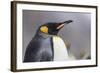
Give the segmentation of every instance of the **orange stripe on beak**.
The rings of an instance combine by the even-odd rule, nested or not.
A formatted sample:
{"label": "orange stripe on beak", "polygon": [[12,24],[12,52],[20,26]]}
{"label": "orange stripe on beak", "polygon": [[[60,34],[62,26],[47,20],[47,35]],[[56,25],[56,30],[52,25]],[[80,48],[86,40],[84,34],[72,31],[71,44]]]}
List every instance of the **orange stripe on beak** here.
{"label": "orange stripe on beak", "polygon": [[65,25],[63,24],[60,25],[56,28],[59,29],[63,27]]}

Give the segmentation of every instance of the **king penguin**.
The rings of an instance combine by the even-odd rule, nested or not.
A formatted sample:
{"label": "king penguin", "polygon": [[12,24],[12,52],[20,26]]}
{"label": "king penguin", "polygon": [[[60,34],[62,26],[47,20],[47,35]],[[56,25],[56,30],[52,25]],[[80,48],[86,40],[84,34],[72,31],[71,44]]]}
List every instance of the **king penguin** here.
{"label": "king penguin", "polygon": [[54,22],[50,23],[46,23],[40,26],[37,31],[35,35],[30,42],[27,47],[26,50],[23,62],[35,62],[50,61],[62,61],[69,60],[69,56],[68,52],[67,47],[64,42],[62,38],[59,36],[58,35],[59,30],[65,26],[67,24],[71,23],[72,21],[73,20],[69,20],[67,21],[66,21],[58,23],[52,23]]}

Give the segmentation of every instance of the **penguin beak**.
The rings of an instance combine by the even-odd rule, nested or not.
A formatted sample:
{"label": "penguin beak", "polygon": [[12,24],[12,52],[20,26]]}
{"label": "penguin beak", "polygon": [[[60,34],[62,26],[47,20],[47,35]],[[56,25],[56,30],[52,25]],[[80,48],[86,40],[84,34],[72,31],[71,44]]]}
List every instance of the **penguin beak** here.
{"label": "penguin beak", "polygon": [[64,27],[64,24],[62,24],[58,26],[57,29],[62,29],[60,28]]}
{"label": "penguin beak", "polygon": [[67,20],[69,21],[65,21],[58,24],[57,29],[62,29],[60,28],[64,27],[65,23],[68,24],[74,21],[70,20]]}

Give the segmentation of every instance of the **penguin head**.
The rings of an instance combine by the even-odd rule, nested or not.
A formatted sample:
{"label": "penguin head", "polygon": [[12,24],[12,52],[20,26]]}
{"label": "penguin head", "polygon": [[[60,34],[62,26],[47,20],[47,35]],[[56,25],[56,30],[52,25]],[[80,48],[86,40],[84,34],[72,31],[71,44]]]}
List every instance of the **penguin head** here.
{"label": "penguin head", "polygon": [[68,20],[68,21],[57,23],[48,23],[44,24],[39,27],[39,31],[46,34],[53,35],[57,35],[60,29],[64,27],[65,24],[68,24],[72,22],[72,20]]}

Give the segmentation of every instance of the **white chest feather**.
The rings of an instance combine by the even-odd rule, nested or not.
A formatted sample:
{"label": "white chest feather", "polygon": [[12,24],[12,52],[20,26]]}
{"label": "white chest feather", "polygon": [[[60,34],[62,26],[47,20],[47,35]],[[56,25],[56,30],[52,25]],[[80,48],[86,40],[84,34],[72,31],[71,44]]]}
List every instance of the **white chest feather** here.
{"label": "white chest feather", "polygon": [[53,42],[54,54],[54,61],[64,61],[69,59],[68,56],[68,52],[64,42],[60,37],[54,36],[53,38]]}

